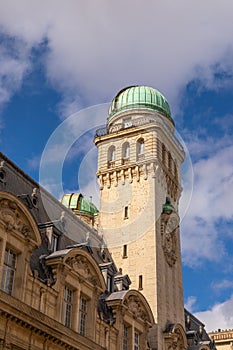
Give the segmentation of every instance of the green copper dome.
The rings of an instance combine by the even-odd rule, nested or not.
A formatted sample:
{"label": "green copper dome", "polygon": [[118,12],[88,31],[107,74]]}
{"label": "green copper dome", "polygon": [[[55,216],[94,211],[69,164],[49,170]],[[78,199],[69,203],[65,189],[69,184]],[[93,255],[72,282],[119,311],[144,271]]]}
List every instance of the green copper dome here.
{"label": "green copper dome", "polygon": [[124,88],[120,91],[112,101],[109,109],[108,122],[116,115],[123,112],[130,110],[139,109],[143,109],[154,110],[165,116],[174,123],[171,117],[171,113],[169,105],[166,99],[160,92],[153,88],[145,86],[132,86]]}
{"label": "green copper dome", "polygon": [[61,203],[66,207],[70,209],[79,211],[79,212],[88,214],[92,215],[96,215],[98,214],[98,210],[91,200],[84,197],[83,196],[81,193],[72,193],[70,194],[64,194],[61,200]]}

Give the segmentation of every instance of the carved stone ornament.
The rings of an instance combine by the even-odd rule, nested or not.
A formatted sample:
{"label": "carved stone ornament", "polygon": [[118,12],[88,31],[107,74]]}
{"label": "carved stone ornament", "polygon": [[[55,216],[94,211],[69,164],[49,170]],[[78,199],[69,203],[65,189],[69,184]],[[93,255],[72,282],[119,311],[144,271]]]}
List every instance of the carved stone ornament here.
{"label": "carved stone ornament", "polygon": [[162,214],[161,232],[162,240],[162,245],[165,257],[168,264],[172,267],[175,263],[177,259],[177,236],[179,233],[179,222],[177,214],[165,215]]}
{"label": "carved stone ornament", "polygon": [[21,211],[16,203],[8,199],[1,199],[0,202],[0,220],[5,224],[6,228],[7,231],[14,230],[18,231],[19,232],[25,236],[25,238],[31,237],[32,235],[30,228],[30,227],[26,221],[23,217]]}
{"label": "carved stone ornament", "polygon": [[187,342],[184,330],[182,331],[178,325],[178,327],[174,326],[169,330],[170,331],[165,332],[164,336],[165,340],[165,349],[168,350],[186,350],[187,348]]}
{"label": "carved stone ornament", "polygon": [[86,280],[88,281],[95,286],[98,285],[99,285],[99,281],[95,274],[95,273],[91,267],[91,266],[87,258],[81,255],[75,255],[75,256],[67,258],[66,260],[66,264],[70,266],[76,272],[80,275]]}
{"label": "carved stone ornament", "polygon": [[144,320],[145,321],[148,319],[146,311],[141,302],[138,296],[132,295],[130,295],[124,302],[124,303],[133,314],[136,318],[140,318]]}

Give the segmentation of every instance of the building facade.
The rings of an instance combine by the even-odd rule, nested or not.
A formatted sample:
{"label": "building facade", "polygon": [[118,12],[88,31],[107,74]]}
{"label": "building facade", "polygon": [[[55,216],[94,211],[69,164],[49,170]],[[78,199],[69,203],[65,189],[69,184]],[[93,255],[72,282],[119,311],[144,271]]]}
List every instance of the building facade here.
{"label": "building facade", "polygon": [[80,194],[65,194],[60,203],[2,154],[0,154],[0,349],[62,349],[155,350],[200,350],[215,349],[214,343],[209,338],[202,323],[184,309],[179,224],[179,200],[182,190],[180,168],[185,155],[182,146],[175,136],[175,129],[168,103],[162,94],[156,90],[145,86],[132,86],[119,92],[110,105],[106,128],[97,131],[94,141],[98,149],[98,164],[97,175],[100,187],[100,205],[99,212],[92,202]]}
{"label": "building facade", "polygon": [[225,330],[218,329],[217,331],[211,332],[209,334],[210,338],[213,339],[216,345],[217,350],[233,350],[233,329],[229,329]]}
{"label": "building facade", "polygon": [[[154,321],[153,315],[149,305],[144,296],[138,290],[129,290],[130,279],[127,275],[123,275],[116,267],[107,249],[103,248],[102,240],[95,229],[87,224],[45,191],[2,154],[0,154],[1,161],[0,178],[0,349],[116,349],[125,349],[134,346],[139,349],[147,349],[147,334]],[[50,206],[53,210],[53,217],[48,217],[44,206]],[[93,215],[93,210],[89,210],[87,217]]]}

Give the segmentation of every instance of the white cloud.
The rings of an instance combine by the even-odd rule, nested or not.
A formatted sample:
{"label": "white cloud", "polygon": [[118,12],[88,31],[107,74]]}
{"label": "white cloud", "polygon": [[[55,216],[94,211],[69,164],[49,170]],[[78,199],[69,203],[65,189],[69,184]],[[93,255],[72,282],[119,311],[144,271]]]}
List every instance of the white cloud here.
{"label": "white cloud", "polygon": [[233,280],[225,279],[224,280],[216,282],[213,282],[211,286],[212,286],[212,287],[215,291],[219,291],[229,289],[227,290],[232,289],[233,289]]}
{"label": "white cloud", "polygon": [[201,159],[193,165],[195,178],[193,193],[189,209],[182,223],[182,246],[184,263],[191,266],[201,263],[203,259],[214,260],[220,260],[226,255],[226,248],[223,242],[224,237],[224,232],[219,233],[216,224],[223,220],[233,221],[233,209],[232,205],[233,197],[232,191],[233,179],[233,146],[227,146],[215,150],[216,153],[207,158]]}
{"label": "white cloud", "polygon": [[193,311],[193,307],[195,306],[197,300],[196,297],[192,296],[189,296],[184,306],[189,312],[192,312]]}
{"label": "white cloud", "polygon": [[[233,4],[231,0],[214,1],[210,0],[198,0],[194,1],[180,0],[173,2],[167,0],[151,1],[119,1],[115,3],[103,0],[97,3],[89,0],[69,0],[69,3],[59,0],[35,1],[23,0],[19,2],[12,0],[0,0],[1,9],[0,16],[0,30],[7,36],[12,36],[19,47],[10,51],[4,51],[0,74],[0,104],[7,102],[17,88],[19,89],[29,66],[31,48],[37,46],[46,38],[47,52],[44,61],[48,79],[53,86],[63,94],[63,102],[59,105],[62,116],[67,115],[82,105],[91,104],[102,101],[107,101],[123,86],[135,84],[147,84],[157,87],[166,95],[174,110],[178,110],[179,98],[182,90],[188,82],[195,78],[201,79],[203,86],[214,90],[226,82],[216,79],[215,72],[226,72],[231,77],[233,70],[233,44],[232,40],[233,26],[232,16]],[[183,247],[185,263],[196,264],[200,256],[212,260],[217,247],[218,257],[226,252],[214,224],[221,218],[232,220],[232,196],[229,190],[232,186],[232,147],[222,144],[220,150],[213,147],[214,142],[193,143],[201,156],[204,149],[216,149],[216,155],[212,150],[210,158],[201,160],[194,165],[196,180],[190,210],[182,224],[183,232]],[[47,161],[55,160],[62,161],[69,145],[69,140],[61,145],[56,144],[47,155]],[[92,127],[101,119],[104,123],[105,114],[92,117]],[[87,122],[81,127],[86,131],[91,125]]]}
{"label": "white cloud", "polygon": [[232,313],[233,307],[233,293],[232,296],[227,300],[221,303],[218,303],[213,306],[210,310],[208,310],[201,312],[195,313],[195,316],[199,319],[206,325],[206,329],[208,332],[219,329],[219,328],[224,329],[232,329],[233,321],[233,317]]}
{"label": "white cloud", "polygon": [[233,3],[229,0],[218,1],[208,0],[204,2],[200,0],[195,1],[178,0],[174,2],[166,0],[144,2],[140,1],[120,1],[116,4],[105,0],[99,2],[70,0],[66,3],[60,0],[37,1],[23,0],[17,2],[10,0],[6,2],[1,0],[0,27],[4,33],[22,39],[31,47],[39,44],[46,37],[48,41],[48,53],[46,62],[47,76],[54,86],[62,92],[66,103],[78,104],[83,103],[94,103],[108,100],[123,86],[143,83],[157,87],[163,91],[173,106],[177,108],[177,99],[182,88],[192,79],[201,75],[204,85],[210,88],[216,88],[216,80],[213,73],[217,70],[232,72],[232,43],[233,24],[231,15],[233,8]]}
{"label": "white cloud", "polygon": [[27,46],[24,42],[12,40],[13,41],[9,41],[7,45],[2,44],[0,48],[0,107],[1,107],[10,100],[11,96],[20,88],[25,74],[29,71],[30,67],[30,61],[28,57],[29,53]]}

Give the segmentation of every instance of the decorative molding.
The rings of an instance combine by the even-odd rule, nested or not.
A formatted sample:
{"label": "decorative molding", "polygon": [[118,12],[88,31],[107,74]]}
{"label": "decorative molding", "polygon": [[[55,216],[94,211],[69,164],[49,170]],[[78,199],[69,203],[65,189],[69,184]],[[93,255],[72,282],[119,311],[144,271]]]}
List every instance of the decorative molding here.
{"label": "decorative molding", "polygon": [[95,286],[100,286],[100,283],[87,258],[81,255],[77,255],[72,257],[67,258],[65,262],[69,266],[83,278],[88,281]]}
{"label": "decorative molding", "polygon": [[10,199],[2,198],[4,199],[0,199],[0,221],[2,221],[6,228],[6,231],[15,230],[22,234],[26,239],[31,238],[33,238],[32,235],[31,229],[29,225],[26,221],[22,216],[22,213],[16,202],[10,200]]}
{"label": "decorative molding", "polygon": [[140,318],[145,321],[149,321],[148,318],[147,313],[144,307],[143,306],[141,301],[139,297],[135,295],[129,295],[124,302],[124,304],[134,316],[136,318]]}
{"label": "decorative molding", "polygon": [[162,247],[164,252],[165,258],[170,267],[172,267],[175,263],[177,259],[177,238],[179,234],[179,219],[177,214],[173,213],[171,214],[162,214],[161,223],[161,229]]}
{"label": "decorative molding", "polygon": [[162,170],[160,166],[159,166],[158,162],[154,162],[148,161],[149,162],[138,165],[134,164],[130,166],[122,168],[121,166],[113,169],[108,169],[104,172],[97,173],[98,181],[100,190],[104,190],[104,187],[111,188],[112,186],[117,187],[119,184],[124,185],[127,180],[130,184],[134,181],[140,182],[141,181],[147,181],[149,177],[156,178],[154,177],[160,176],[161,178]]}
{"label": "decorative molding", "polygon": [[188,345],[185,332],[183,328],[180,324],[175,324],[177,325],[169,325],[166,330],[164,334],[165,345],[165,349],[168,350],[187,350]]}

